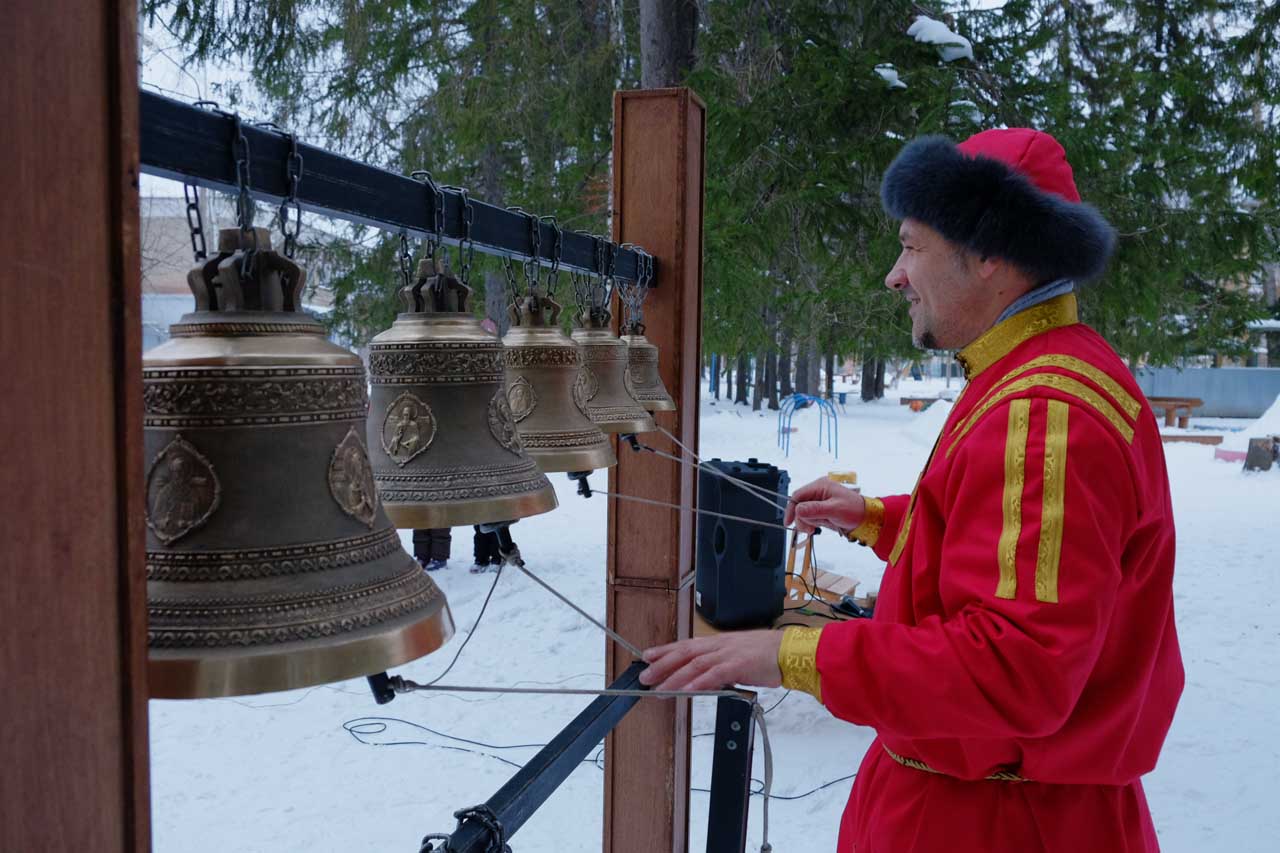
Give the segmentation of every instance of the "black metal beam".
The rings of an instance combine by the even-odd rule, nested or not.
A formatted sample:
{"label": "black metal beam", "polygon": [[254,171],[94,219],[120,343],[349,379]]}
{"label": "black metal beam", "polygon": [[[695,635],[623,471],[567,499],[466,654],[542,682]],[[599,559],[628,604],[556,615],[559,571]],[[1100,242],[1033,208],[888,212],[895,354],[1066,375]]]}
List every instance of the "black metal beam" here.
{"label": "black metal beam", "polygon": [[[550,796],[639,700],[638,696],[599,696],[485,803],[498,819],[509,839]],[[476,822],[466,822],[451,835],[447,849],[453,853],[483,853],[489,848],[489,832]],[[637,660],[608,687],[623,690],[644,689],[637,677],[647,665]],[[747,703],[737,702],[749,709]]]}
{"label": "black metal beam", "polygon": [[706,849],[707,853],[741,853],[745,851],[754,732],[751,703],[723,696],[718,699],[714,743]]}
{"label": "black metal beam", "polygon": [[[435,231],[434,196],[423,182],[298,141],[303,167],[297,198],[304,209],[336,218],[421,238]],[[228,113],[189,105],[148,91],[140,91],[140,162],[145,173],[231,193],[237,190],[233,152],[234,117]],[[282,132],[245,122],[241,123],[250,153],[250,188],[255,199],[277,204],[288,192],[286,163],[291,148]],[[528,216],[472,199],[473,219],[471,235],[479,252],[532,257],[533,243]],[[561,267],[581,271],[596,271],[596,241],[588,235],[566,230],[562,234]],[[463,237],[463,200],[459,192],[445,189],[444,241],[455,244]],[[618,277],[636,281],[640,261],[639,254],[629,249],[617,250],[614,271]],[[541,222],[539,260],[546,266],[551,263],[555,234],[550,222]]]}

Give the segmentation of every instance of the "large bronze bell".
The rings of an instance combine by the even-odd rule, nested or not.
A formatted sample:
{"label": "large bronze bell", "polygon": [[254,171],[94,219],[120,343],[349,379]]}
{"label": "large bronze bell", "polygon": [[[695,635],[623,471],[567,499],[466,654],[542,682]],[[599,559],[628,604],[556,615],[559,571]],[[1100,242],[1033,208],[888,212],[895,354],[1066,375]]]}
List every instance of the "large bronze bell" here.
{"label": "large bronze bell", "polygon": [[581,353],[577,344],[560,330],[558,322],[561,306],[540,290],[521,298],[511,308],[512,326],[503,340],[507,398],[525,449],[543,472],[588,471],[616,464],[615,454],[607,437],[587,416]]}
{"label": "large bronze bell", "polygon": [[674,411],[677,406],[665,387],[659,374],[658,365],[659,352],[657,347],[648,341],[643,334],[643,327],[632,329],[633,334],[623,334],[620,339],[628,346],[628,364],[625,375],[627,389],[636,400],[648,411]]}
{"label": "large bronze bell", "polygon": [[220,231],[218,254],[188,274],[197,308],[170,328],[171,339],[144,356],[149,675],[152,696],[167,698],[225,696],[295,688],[380,672],[435,650],[453,634],[453,623],[444,595],[404,550],[379,501],[362,435],[367,404],[364,370],[358,356],[328,341],[321,325],[299,309],[303,270],[271,249],[268,231],[231,229]]}
{"label": "large bronze bell", "polygon": [[625,376],[628,365],[628,348],[609,327],[609,312],[593,309],[582,312],[579,316],[579,325],[572,330],[572,338],[581,348],[583,359],[583,379],[587,413],[591,420],[605,433],[641,433],[656,430],[656,424],[651,416],[629,392]]}
{"label": "large bronze bell", "polygon": [[369,359],[372,386],[368,433],[373,472],[389,516],[398,528],[433,528],[512,520],[549,511],[558,505],[553,487],[523,447],[504,386],[503,343],[483,329],[468,307],[470,289],[427,259],[420,262],[416,282],[400,290],[405,309],[388,330],[375,337],[370,344]]}

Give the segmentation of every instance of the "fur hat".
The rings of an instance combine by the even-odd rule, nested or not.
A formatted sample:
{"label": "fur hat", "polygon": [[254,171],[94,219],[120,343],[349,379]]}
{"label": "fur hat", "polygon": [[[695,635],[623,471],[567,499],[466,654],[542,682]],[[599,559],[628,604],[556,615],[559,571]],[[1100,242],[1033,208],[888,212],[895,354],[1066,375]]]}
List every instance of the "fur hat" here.
{"label": "fur hat", "polygon": [[1063,278],[1086,281],[1101,275],[1116,243],[1115,231],[1095,208],[1081,202],[1063,147],[1050,134],[1024,128],[986,130],[957,145],[940,136],[921,137],[906,145],[886,171],[881,189],[883,207],[894,219],[915,218],[980,255],[999,257],[1017,264],[1041,283]]}

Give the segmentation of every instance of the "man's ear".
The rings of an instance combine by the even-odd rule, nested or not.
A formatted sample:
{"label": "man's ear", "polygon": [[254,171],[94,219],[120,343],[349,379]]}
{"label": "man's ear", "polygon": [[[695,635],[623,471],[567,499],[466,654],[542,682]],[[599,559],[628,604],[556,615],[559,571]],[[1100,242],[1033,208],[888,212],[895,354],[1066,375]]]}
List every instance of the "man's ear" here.
{"label": "man's ear", "polygon": [[977,274],[985,281],[990,280],[1008,264],[1006,260],[992,256],[981,256],[978,261],[976,266]]}

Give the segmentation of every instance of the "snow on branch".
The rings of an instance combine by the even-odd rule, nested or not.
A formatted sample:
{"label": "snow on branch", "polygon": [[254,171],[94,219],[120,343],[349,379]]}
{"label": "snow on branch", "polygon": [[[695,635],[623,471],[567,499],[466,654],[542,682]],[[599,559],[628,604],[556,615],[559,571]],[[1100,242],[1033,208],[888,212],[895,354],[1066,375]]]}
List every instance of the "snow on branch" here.
{"label": "snow on branch", "polygon": [[951,31],[946,24],[922,15],[917,17],[907,30],[907,34],[915,38],[918,42],[935,45],[942,60],[947,63],[964,57],[972,60],[974,56],[971,43],[967,38]]}

